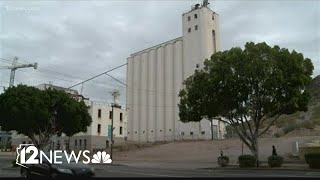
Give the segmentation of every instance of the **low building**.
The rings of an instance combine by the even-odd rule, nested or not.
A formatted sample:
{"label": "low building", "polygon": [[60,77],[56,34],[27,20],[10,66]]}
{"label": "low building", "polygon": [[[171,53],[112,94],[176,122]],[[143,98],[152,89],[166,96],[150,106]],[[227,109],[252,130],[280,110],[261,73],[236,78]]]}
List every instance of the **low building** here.
{"label": "low building", "polygon": [[[114,144],[119,144],[124,143],[127,139],[127,114],[125,108],[119,107],[113,107],[113,115],[112,112],[112,108],[111,104],[100,102],[90,101],[89,99],[79,95],[77,91],[61,87],[56,86],[49,84],[43,84],[36,87],[42,90],[46,89],[51,88],[59,90],[63,90],[72,96],[79,99],[81,98],[85,100],[85,102],[89,108],[88,111],[92,118],[92,124],[88,127],[86,132],[82,132],[78,133],[71,137],[68,137],[63,134],[59,137],[53,137],[49,146],[47,147],[50,149],[56,149],[85,150],[89,150],[94,152],[102,149],[104,150],[108,148],[110,143],[111,131],[112,116],[113,116],[113,128],[114,126],[113,134]],[[17,146],[20,144],[28,144],[32,141],[27,137],[23,135],[17,133],[13,131],[12,141],[13,145]]]}

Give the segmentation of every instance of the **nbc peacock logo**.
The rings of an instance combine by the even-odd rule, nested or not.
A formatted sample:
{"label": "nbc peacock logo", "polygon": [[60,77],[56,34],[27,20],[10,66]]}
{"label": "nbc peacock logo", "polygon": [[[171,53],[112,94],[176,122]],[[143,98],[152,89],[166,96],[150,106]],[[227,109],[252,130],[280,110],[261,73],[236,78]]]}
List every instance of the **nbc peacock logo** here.
{"label": "nbc peacock logo", "polygon": [[112,163],[112,160],[110,159],[110,155],[108,154],[104,151],[100,152],[99,150],[97,153],[93,155],[93,159],[91,159],[91,163]]}

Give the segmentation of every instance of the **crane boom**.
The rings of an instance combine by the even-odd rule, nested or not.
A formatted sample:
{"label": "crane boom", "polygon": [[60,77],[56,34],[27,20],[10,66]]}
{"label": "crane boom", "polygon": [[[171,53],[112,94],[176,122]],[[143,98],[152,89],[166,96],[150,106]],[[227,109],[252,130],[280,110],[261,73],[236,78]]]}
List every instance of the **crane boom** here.
{"label": "crane boom", "polygon": [[38,63],[30,64],[23,64],[17,65],[18,59],[18,57],[14,57],[14,59],[12,65],[13,66],[0,66],[0,69],[11,69],[10,79],[9,86],[10,87],[14,85],[15,71],[16,70],[20,68],[25,68],[34,67],[34,69],[37,69]]}

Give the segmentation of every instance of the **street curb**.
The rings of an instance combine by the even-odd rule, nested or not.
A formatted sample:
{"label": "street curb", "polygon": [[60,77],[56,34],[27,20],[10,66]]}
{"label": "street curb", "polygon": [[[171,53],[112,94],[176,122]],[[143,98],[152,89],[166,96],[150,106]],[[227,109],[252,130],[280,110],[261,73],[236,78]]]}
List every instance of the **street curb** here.
{"label": "street curb", "polygon": [[0,169],[4,170],[16,170],[20,168],[18,167],[5,167]]}
{"label": "street curb", "polygon": [[109,165],[114,166],[127,166],[129,165],[119,164],[111,164],[113,163],[109,164]]}
{"label": "street curb", "polygon": [[276,171],[305,171],[320,172],[320,169],[301,168],[271,168],[267,167],[261,168],[248,168],[232,167],[227,167],[223,168],[219,167],[216,167],[212,168],[197,168],[200,169],[205,170],[203,169],[210,170],[267,170],[271,171],[269,170]]}
{"label": "street curb", "polygon": [[119,164],[115,164],[111,163],[109,164],[91,164],[91,166],[127,166],[129,165]]}

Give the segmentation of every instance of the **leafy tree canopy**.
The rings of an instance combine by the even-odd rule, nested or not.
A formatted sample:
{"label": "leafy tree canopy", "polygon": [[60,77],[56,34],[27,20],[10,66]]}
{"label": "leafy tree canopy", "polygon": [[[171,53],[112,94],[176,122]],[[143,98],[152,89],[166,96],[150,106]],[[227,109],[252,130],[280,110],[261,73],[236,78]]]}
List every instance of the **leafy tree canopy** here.
{"label": "leafy tree canopy", "polygon": [[[271,47],[264,43],[259,43],[247,42],[244,49],[237,47],[222,52],[218,52],[212,55],[210,59],[206,59],[204,63],[204,69],[196,70],[194,74],[185,80],[184,87],[180,92],[179,115],[182,122],[199,121],[204,118],[209,119],[217,119],[231,125],[239,135],[241,139],[258,159],[258,138],[269,129],[272,124],[283,114],[290,114],[299,111],[307,111],[310,96],[305,90],[306,85],[312,80],[311,76],[314,68],[310,59],[304,58],[302,54],[277,46]],[[265,129],[259,130],[267,119],[272,119]]]}
{"label": "leafy tree canopy", "polygon": [[27,136],[32,140],[34,144],[41,148],[49,143],[51,137],[56,134],[60,135],[64,132],[67,136],[71,136],[76,133],[81,132],[85,132],[87,127],[92,123],[90,114],[88,112],[88,108],[83,101],[79,102],[71,97],[63,91],[51,90],[50,89],[42,91],[34,87],[23,85],[19,85],[16,87],[10,87],[2,94],[0,94],[0,112],[1,116],[0,123],[2,129],[8,131],[15,130],[19,133]]}

